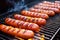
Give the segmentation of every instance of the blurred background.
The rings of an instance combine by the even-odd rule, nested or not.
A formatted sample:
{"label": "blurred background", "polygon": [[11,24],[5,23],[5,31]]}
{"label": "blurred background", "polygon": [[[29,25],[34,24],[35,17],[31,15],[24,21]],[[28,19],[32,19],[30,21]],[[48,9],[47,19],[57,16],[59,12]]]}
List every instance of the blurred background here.
{"label": "blurred background", "polygon": [[[12,7],[14,11],[18,10],[22,8],[23,7],[25,7],[23,6],[34,1],[38,1],[36,0],[1,0],[0,3],[0,13],[2,13],[6,12],[6,11],[11,9]],[[44,0],[39,0],[42,1],[46,1]],[[45,0],[48,1],[52,1],[50,0]],[[51,0],[53,1],[55,0]],[[14,9],[15,9],[16,10],[14,10]]]}

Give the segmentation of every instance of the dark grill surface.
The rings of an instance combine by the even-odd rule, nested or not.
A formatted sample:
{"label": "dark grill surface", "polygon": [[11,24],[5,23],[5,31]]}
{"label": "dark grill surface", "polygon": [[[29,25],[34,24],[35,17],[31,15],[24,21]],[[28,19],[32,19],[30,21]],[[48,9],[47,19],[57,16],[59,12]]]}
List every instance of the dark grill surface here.
{"label": "dark grill surface", "polygon": [[[37,35],[39,34],[42,35],[43,33],[45,37],[43,37],[47,40],[52,40],[55,36],[59,30],[60,26],[60,14],[56,14],[55,16],[51,17],[47,20],[47,24],[46,25],[41,27],[41,29],[39,33],[35,33],[34,39],[35,37],[36,40],[40,40],[38,39],[42,37]],[[0,31],[0,40],[18,40],[18,39],[14,37],[4,33]],[[4,20],[6,17],[10,17],[13,18],[13,15],[16,13],[14,12],[7,12],[7,13],[0,15],[0,23],[3,23],[4,25]],[[34,4],[35,4],[35,3],[34,2]],[[30,5],[31,5],[31,4],[30,3]]]}

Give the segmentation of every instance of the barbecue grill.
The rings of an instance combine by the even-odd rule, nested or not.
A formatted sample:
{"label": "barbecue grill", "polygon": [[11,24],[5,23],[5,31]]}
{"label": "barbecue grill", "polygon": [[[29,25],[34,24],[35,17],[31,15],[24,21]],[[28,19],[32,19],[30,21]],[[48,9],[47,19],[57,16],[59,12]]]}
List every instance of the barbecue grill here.
{"label": "barbecue grill", "polygon": [[[46,39],[46,40],[59,40],[60,37],[56,36],[59,35],[60,33],[59,33],[59,30],[60,30],[60,14],[57,14],[54,16],[53,17],[49,17],[49,19],[47,19],[47,22],[46,25],[41,27],[41,30],[38,33],[35,33],[34,40],[40,40],[40,38],[42,38],[42,36],[39,36],[39,35],[44,35],[44,39]],[[36,0],[36,1],[30,2],[28,3],[28,0],[27,3],[24,4],[24,5],[21,5],[19,6],[17,4],[13,6],[18,6],[20,8],[16,9],[18,7],[12,8],[6,12],[2,13],[2,14],[0,14],[0,23],[4,24],[4,21],[6,17],[10,17],[13,18],[13,16],[15,13],[18,13],[19,14],[22,10],[27,10],[34,5],[42,1],[42,0],[39,1],[39,0]],[[20,40],[15,37],[2,32],[2,31],[0,31],[0,40]],[[59,38],[57,39],[57,37]],[[40,34],[38,35],[38,34]],[[15,9],[16,9],[16,10]]]}

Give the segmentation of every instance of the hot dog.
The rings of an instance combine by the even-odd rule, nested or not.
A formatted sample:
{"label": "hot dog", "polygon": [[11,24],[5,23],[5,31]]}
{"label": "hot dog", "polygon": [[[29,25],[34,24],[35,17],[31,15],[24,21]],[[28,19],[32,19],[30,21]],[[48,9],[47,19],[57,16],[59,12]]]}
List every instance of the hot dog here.
{"label": "hot dog", "polygon": [[23,20],[23,21],[35,23],[39,25],[45,25],[46,24],[46,20],[41,18],[34,18],[30,17],[17,14],[16,15],[15,13],[14,18],[18,20]]}
{"label": "hot dog", "polygon": [[47,10],[51,10],[57,13],[60,13],[60,10],[58,8],[54,8],[43,6],[34,6],[34,8],[41,9]]}
{"label": "hot dog", "polygon": [[54,4],[56,5],[45,4],[46,3],[41,3],[35,6],[44,6],[53,8],[57,8],[60,9],[60,5]]}
{"label": "hot dog", "polygon": [[44,1],[43,4],[55,5],[56,6],[60,5],[59,3],[55,1],[55,2]]}
{"label": "hot dog", "polygon": [[46,14],[50,16],[54,16],[55,14],[55,12],[50,10],[46,10],[40,9],[30,8],[29,11],[35,12],[42,13]]}
{"label": "hot dog", "polygon": [[21,13],[22,15],[29,16],[33,17],[40,18],[48,19],[50,17],[46,14],[43,14],[34,12],[30,12],[30,11],[23,10]]}
{"label": "hot dog", "polygon": [[13,36],[15,36],[26,39],[31,38],[35,37],[34,36],[34,32],[30,30],[21,29],[15,28],[11,27],[13,26],[8,26],[1,24],[0,25],[0,30],[4,32]]}
{"label": "hot dog", "polygon": [[37,24],[33,23],[26,22],[22,21],[9,18],[6,18],[5,21],[6,24],[19,28],[31,30],[37,32],[39,31],[39,26]]}
{"label": "hot dog", "polygon": [[60,8],[59,4],[58,6],[54,5],[51,5],[42,3],[35,6],[45,6],[53,8],[57,8],[60,9]]}
{"label": "hot dog", "polygon": [[54,4],[54,2],[44,1],[41,3],[50,4]]}
{"label": "hot dog", "polygon": [[60,4],[60,1],[56,1],[54,2]]}

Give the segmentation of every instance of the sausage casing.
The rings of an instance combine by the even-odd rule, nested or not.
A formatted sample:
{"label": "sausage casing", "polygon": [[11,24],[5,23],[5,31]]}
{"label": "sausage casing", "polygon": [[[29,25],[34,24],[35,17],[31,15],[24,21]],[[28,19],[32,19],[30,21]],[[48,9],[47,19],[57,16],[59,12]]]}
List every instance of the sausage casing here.
{"label": "sausage casing", "polygon": [[60,8],[59,4],[58,6],[54,5],[51,5],[42,3],[35,6],[45,6],[53,8],[57,8],[60,9]]}
{"label": "sausage casing", "polygon": [[44,1],[43,4],[47,4],[51,5],[60,6],[60,3],[57,1],[54,2]]}
{"label": "sausage casing", "polygon": [[26,16],[36,17],[37,18],[41,18],[48,19],[50,17],[46,14],[43,14],[35,12],[32,12],[24,10],[20,13]]}
{"label": "sausage casing", "polygon": [[55,12],[50,10],[46,10],[40,9],[30,8],[30,11],[35,12],[42,13],[46,14],[50,16],[54,16],[55,14]]}
{"label": "sausage casing", "polygon": [[1,24],[0,25],[0,30],[4,32],[13,36],[15,36],[26,39],[31,38],[35,37],[34,36],[34,32],[30,30],[21,29],[15,28],[11,27],[13,26],[8,26]]}
{"label": "sausage casing", "polygon": [[47,10],[51,10],[57,13],[59,13],[60,11],[58,8],[54,8],[43,6],[34,6],[34,8],[41,9]]}
{"label": "sausage casing", "polygon": [[33,23],[26,22],[22,21],[9,18],[6,18],[5,21],[6,24],[19,28],[26,29],[28,29],[36,32],[39,31],[39,26],[37,24]]}
{"label": "sausage casing", "polygon": [[56,1],[54,2],[60,4],[60,1]]}
{"label": "sausage casing", "polygon": [[46,20],[41,18],[34,18],[30,17],[17,14],[16,15],[15,13],[14,18],[18,20],[23,20],[23,21],[35,23],[39,25],[45,25],[46,24]]}

